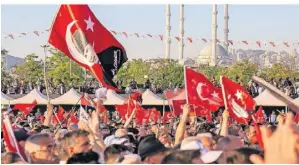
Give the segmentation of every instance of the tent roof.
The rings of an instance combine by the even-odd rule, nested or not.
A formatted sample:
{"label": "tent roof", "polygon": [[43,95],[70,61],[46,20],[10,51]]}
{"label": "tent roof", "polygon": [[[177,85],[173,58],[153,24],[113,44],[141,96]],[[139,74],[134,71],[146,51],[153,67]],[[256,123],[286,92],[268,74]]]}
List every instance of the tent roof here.
{"label": "tent roof", "polygon": [[1,93],[1,104],[10,104],[11,100],[15,99],[13,98],[12,98],[6,95],[2,92]]}
{"label": "tent roof", "polygon": [[[108,99],[104,100],[103,104],[106,105],[111,105],[120,104],[124,104],[125,99],[114,91],[109,89],[107,91],[106,98]],[[95,98],[94,101],[97,101],[97,98]]]}
{"label": "tent roof", "polygon": [[36,100],[38,104],[47,104],[48,101],[47,96],[44,95],[36,89],[33,89],[31,92],[24,96],[20,98],[15,99],[10,101],[11,104],[21,103],[22,104],[30,104],[35,100]]}
{"label": "tent roof", "polygon": [[60,104],[65,105],[67,104],[74,105],[78,102],[81,97],[81,96],[75,89],[71,88],[69,91],[59,97],[52,100],[51,101],[52,104]]}
{"label": "tent roof", "polygon": [[142,105],[168,105],[168,101],[163,99],[156,95],[148,89],[142,94]]}
{"label": "tent roof", "polygon": [[271,92],[270,93],[267,89],[265,90],[259,95],[255,98],[253,99],[256,101],[256,105],[269,106],[286,106],[286,104],[285,103],[274,96],[273,96]]}

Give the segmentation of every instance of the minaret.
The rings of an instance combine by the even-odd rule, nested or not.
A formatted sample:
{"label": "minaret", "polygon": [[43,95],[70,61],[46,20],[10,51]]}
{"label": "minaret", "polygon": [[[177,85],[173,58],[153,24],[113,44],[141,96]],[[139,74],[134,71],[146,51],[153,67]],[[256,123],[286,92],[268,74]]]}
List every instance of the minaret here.
{"label": "minaret", "polygon": [[180,6],[180,34],[179,39],[180,37],[179,48],[179,61],[183,60],[184,46],[184,6],[182,3]]}
{"label": "minaret", "polygon": [[213,66],[215,66],[217,62],[217,55],[216,48],[217,40],[216,42],[217,38],[217,12],[218,14],[217,9],[217,5],[213,5],[212,14],[212,54],[211,61],[210,65]]}
{"label": "minaret", "polygon": [[229,18],[228,11],[228,6],[226,3],[224,6],[224,47],[227,52],[228,50],[228,45],[229,47],[228,38],[228,32],[229,34],[228,23]]}
{"label": "minaret", "polygon": [[171,42],[170,33],[171,28],[170,23],[170,16],[171,18],[170,10],[170,6],[168,3],[166,6],[166,33],[165,37],[166,53],[165,58],[168,59],[170,59],[170,46]]}

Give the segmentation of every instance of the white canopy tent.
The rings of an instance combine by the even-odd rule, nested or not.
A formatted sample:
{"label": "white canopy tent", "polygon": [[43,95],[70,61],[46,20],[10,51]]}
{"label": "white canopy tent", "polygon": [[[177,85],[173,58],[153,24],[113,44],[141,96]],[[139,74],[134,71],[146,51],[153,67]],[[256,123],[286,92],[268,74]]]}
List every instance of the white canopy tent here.
{"label": "white canopy tent", "polygon": [[67,104],[71,105],[75,105],[78,102],[81,97],[81,96],[75,89],[71,88],[69,91],[59,97],[52,100],[51,101],[52,104],[69,105]]}
{"label": "white canopy tent", "polygon": [[1,104],[9,105],[12,99],[13,100],[15,98],[12,98],[6,95],[2,92],[1,93]]}
{"label": "white canopy tent", "polygon": [[20,98],[15,99],[10,101],[10,104],[15,104],[19,103],[24,104],[31,104],[35,99],[37,102],[37,104],[47,104],[48,100],[47,96],[44,95],[36,89],[33,89],[31,92],[24,96]]}
{"label": "white canopy tent", "polygon": [[277,98],[270,92],[267,89],[264,91],[259,95],[255,98],[254,99],[256,103],[257,106],[261,105],[264,106],[287,106],[284,102]]}
{"label": "white canopy tent", "polygon": [[156,95],[148,89],[142,94],[142,105],[168,105],[168,101],[163,99]]}
{"label": "white canopy tent", "polygon": [[[108,89],[107,91],[106,98],[103,102],[103,105],[114,105],[118,104],[119,105],[124,104],[125,100],[122,96],[118,95],[115,91]],[[97,101],[98,98],[95,98],[94,101]]]}

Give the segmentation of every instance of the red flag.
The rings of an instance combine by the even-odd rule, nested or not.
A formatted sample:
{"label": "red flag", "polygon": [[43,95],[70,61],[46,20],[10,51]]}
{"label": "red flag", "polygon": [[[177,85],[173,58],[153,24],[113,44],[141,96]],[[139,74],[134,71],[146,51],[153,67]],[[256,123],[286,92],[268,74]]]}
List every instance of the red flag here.
{"label": "red flag", "polygon": [[248,41],[241,41],[244,43],[247,45],[248,45]]}
{"label": "red flag", "polygon": [[139,34],[137,33],[134,34],[139,38]]}
{"label": "red flag", "polygon": [[151,111],[150,117],[150,121],[151,121],[155,123],[158,121],[161,115],[160,112],[155,109],[157,108],[152,108]]}
{"label": "red flag", "polygon": [[128,36],[126,32],[122,32],[122,34],[124,34],[127,39],[128,37]]}
{"label": "red flag", "polygon": [[149,122],[149,119],[151,114],[151,110],[146,110],[144,109],[140,106],[141,107],[137,108],[136,115],[136,120],[137,124],[142,125],[140,124],[145,124]]}
{"label": "red flag", "polygon": [[207,40],[203,38],[201,39],[205,42],[207,42]]}
{"label": "red flag", "polygon": [[193,42],[192,39],[193,38],[187,38],[191,44]]}
{"label": "red flag", "polygon": [[24,161],[26,157],[26,155],[25,157],[23,150],[22,152],[21,147],[17,141],[15,137],[15,135],[13,131],[10,119],[8,114],[5,113],[1,115],[3,115],[3,119],[2,126],[3,136],[6,146],[8,150],[8,152],[15,152],[19,154]]}
{"label": "red flag", "polygon": [[33,108],[37,105],[37,101],[35,100],[31,103],[33,104],[15,104],[15,106],[11,109],[14,110],[18,110],[22,111],[25,116],[23,117],[27,116],[31,111],[32,113]]}
{"label": "red flag", "polygon": [[163,41],[163,35],[159,35],[160,40]]}
{"label": "red flag", "polygon": [[275,47],[275,43],[273,42],[268,42],[274,47]]}
{"label": "red flag", "polygon": [[228,111],[230,116],[235,120],[240,123],[247,124],[249,119],[251,119],[251,115],[253,112],[255,108],[255,102],[251,95],[248,93],[246,89],[237,83],[234,82],[223,76],[222,75],[220,79],[222,86],[224,98],[225,99],[227,103],[226,107]]}
{"label": "red flag", "polygon": [[261,42],[260,41],[256,41],[257,44],[260,48],[261,46]]}
{"label": "red flag", "polygon": [[289,46],[288,42],[283,42],[283,44],[287,46],[288,48]]}
{"label": "red flag", "polygon": [[73,110],[72,112],[69,113],[71,113],[70,116],[70,122],[77,124],[79,121],[77,118],[76,116],[75,118],[75,114]]}
{"label": "red flag", "polygon": [[125,120],[126,116],[125,118],[126,115],[128,106],[125,104],[121,105],[115,105],[116,112],[117,110],[119,114],[122,119]]}
{"label": "red flag", "polygon": [[91,98],[90,99],[87,93],[86,93],[82,95],[81,101],[81,105],[90,106],[92,106],[93,107],[95,103]]}
{"label": "red flag", "polygon": [[178,37],[174,37],[179,41],[180,41],[180,38]]}
{"label": "red flag", "polygon": [[37,31],[32,31],[38,36],[39,36],[39,32]]}
{"label": "red flag", "polygon": [[170,120],[172,118],[172,114],[169,110],[168,112],[164,112],[164,114],[161,120],[163,124],[164,122],[165,124],[165,122]]}
{"label": "red flag", "polygon": [[148,36],[152,38],[152,35],[151,34],[147,34]]}
{"label": "red flag", "polygon": [[61,5],[53,22],[49,39],[49,43],[85,68],[90,70],[101,84],[104,88],[120,91],[112,80],[120,68],[127,59],[126,52],[124,48],[104,26],[100,23],[87,5]]}
{"label": "red flag", "polygon": [[183,109],[183,105],[185,105],[186,104],[186,100],[172,100],[173,107],[172,105],[174,115],[179,116],[181,113],[182,115]]}
{"label": "red flag", "polygon": [[202,108],[200,109],[208,109],[212,112],[216,111],[220,107],[224,105],[223,98],[221,94],[221,89],[219,88],[214,87],[214,85],[203,75],[194,71],[191,69],[186,68],[185,70],[186,88],[188,95],[188,103],[197,106]]}
{"label": "red flag", "polygon": [[228,42],[232,45],[233,45],[233,41],[232,40],[228,40]]}
{"label": "red flag", "polygon": [[64,120],[64,116],[65,110],[60,106],[58,107],[58,111],[56,114],[54,111],[54,115],[52,117],[52,121],[53,125],[57,125],[57,124],[62,122]]}
{"label": "red flag", "polygon": [[258,110],[254,115],[255,118],[257,123],[264,123],[265,121],[264,115],[262,110],[262,106],[260,106]]}
{"label": "red flag", "polygon": [[13,34],[9,34],[8,37],[10,37],[11,39],[15,39],[14,38]]}

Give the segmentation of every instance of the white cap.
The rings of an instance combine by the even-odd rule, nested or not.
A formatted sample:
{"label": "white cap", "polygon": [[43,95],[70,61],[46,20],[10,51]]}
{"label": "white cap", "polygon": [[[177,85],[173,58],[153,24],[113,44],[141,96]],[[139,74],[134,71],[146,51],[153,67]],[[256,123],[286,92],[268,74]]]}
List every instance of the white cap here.
{"label": "white cap", "polygon": [[215,162],[221,155],[223,152],[224,151],[210,151],[204,154],[200,157],[202,161],[206,164]]}

